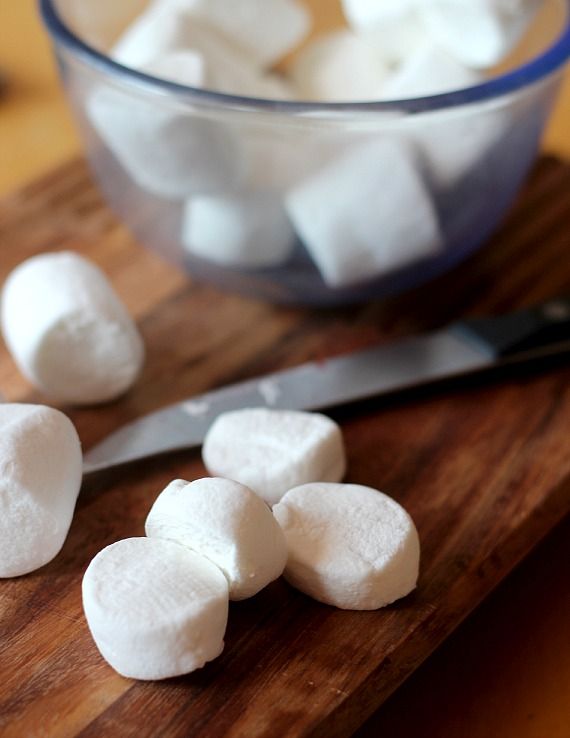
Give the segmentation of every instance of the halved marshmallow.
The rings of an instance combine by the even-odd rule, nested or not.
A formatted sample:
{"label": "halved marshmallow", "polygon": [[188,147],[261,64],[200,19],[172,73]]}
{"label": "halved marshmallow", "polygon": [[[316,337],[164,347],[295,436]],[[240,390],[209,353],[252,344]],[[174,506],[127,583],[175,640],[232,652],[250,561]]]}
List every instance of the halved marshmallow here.
{"label": "halved marshmallow", "polygon": [[388,73],[388,67],[383,57],[370,43],[348,30],[341,30],[320,37],[307,47],[297,58],[289,71],[299,98],[306,100],[339,102],[354,101],[372,101],[379,98],[382,85]]}
{"label": "halved marshmallow", "polygon": [[210,474],[236,480],[249,487],[271,505],[276,504],[289,488],[311,481],[341,481],[346,469],[344,445],[340,428],[329,418],[320,414],[261,408],[249,408],[225,413],[218,417],[207,433],[202,450],[203,460]]}
{"label": "halved marshmallow", "polygon": [[222,265],[249,268],[259,268],[277,265],[287,260],[294,248],[295,234],[281,202],[272,193],[256,192],[222,197],[197,196],[187,201],[183,221],[181,241],[187,251],[202,258]]}
{"label": "halved marshmallow", "polygon": [[143,680],[164,679],[192,672],[221,654],[228,615],[228,584],[222,572],[207,559],[174,542],[150,538],[130,538],[110,545],[97,554],[85,572],[82,587],[84,612],[94,641],[105,660],[123,676]]}
{"label": "halved marshmallow", "polygon": [[[87,103],[88,116],[96,131],[135,183],[143,189],[164,199],[183,200],[194,194],[226,192],[236,188],[243,178],[245,165],[240,143],[230,127],[216,120],[202,116],[188,106],[179,106],[175,99],[136,98],[131,93],[110,87],[100,87],[94,91]],[[182,77],[172,75],[169,66],[165,73],[161,62],[146,68],[151,73],[182,83]],[[186,69],[199,69],[194,57],[187,57]],[[196,80],[187,76],[184,83],[197,87]]]}
{"label": "halved marshmallow", "polygon": [[306,8],[297,0],[236,0],[228,5],[227,0],[159,0],[159,5],[176,9],[207,24],[248,54],[259,68],[269,68],[301,42],[310,30],[311,20]]}
{"label": "halved marshmallow", "polygon": [[1,318],[3,334],[8,348],[23,374],[42,391],[62,402],[77,404],[108,402],[126,392],[138,377],[144,360],[144,346],[135,324],[104,274],[99,268],[78,254],[71,252],[56,252],[33,257],[20,264],[8,277],[2,291]]}
{"label": "halved marshmallow", "polygon": [[391,76],[387,78],[381,92],[380,99],[402,99],[433,95],[463,89],[481,83],[484,78],[481,72],[468,67],[430,41],[423,43],[414,50]]}
{"label": "halved marshmallow", "polygon": [[375,142],[363,145],[349,152],[291,191],[286,200],[286,208],[296,230],[319,269],[326,283],[334,287],[342,287],[384,275],[439,253],[442,243],[438,221],[428,192],[421,179],[415,153],[402,138],[384,137]]}
{"label": "halved marshmallow", "polygon": [[189,483],[183,480],[173,481],[157,498],[146,520],[145,528],[147,536],[170,540],[183,545],[207,558],[223,572],[228,581],[230,600],[240,600],[253,596],[282,574],[287,560],[287,549],[282,531],[264,501],[242,484],[227,479],[207,478]]}
{"label": "halved marshmallow", "polygon": [[1,543],[0,566],[0,577],[15,577],[31,572],[52,560],[62,548],[69,529],[82,478],[82,457],[80,441],[71,421],[60,412],[49,407],[19,404],[0,404],[0,539]]}
{"label": "halved marshmallow", "polygon": [[465,64],[477,68],[488,68],[500,62],[513,48],[531,24],[540,5],[540,0],[431,0],[418,3],[418,9],[423,22],[432,37],[444,48]]}
{"label": "halved marshmallow", "polygon": [[418,0],[342,0],[343,11],[350,27],[360,36],[372,43],[385,60],[394,63],[399,63],[420,43],[424,32],[416,10]]}
{"label": "halved marshmallow", "polygon": [[273,513],[284,531],[289,550],[289,557],[284,576],[293,586],[317,600],[343,609],[358,610],[372,610],[385,606],[410,593],[416,586],[419,568],[420,549],[417,531],[409,515],[396,501],[374,489],[358,485],[314,483],[291,489],[273,509]]}

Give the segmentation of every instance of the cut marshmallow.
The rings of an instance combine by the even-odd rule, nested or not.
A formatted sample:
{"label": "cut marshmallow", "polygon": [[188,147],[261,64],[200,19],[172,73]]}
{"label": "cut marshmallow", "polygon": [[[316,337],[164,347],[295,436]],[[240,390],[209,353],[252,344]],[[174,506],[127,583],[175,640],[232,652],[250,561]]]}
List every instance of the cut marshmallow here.
{"label": "cut marshmallow", "polygon": [[200,196],[190,199],[187,203],[184,215],[181,240],[187,251],[204,259],[229,267],[258,268],[278,265],[287,260],[294,248],[295,234],[281,202],[271,193],[246,193],[238,195],[223,197]]}
{"label": "cut marshmallow", "polygon": [[418,0],[342,0],[343,10],[349,25],[359,36],[373,44],[385,60],[392,63],[400,63],[420,43],[424,33],[416,8]]}
{"label": "cut marshmallow", "polygon": [[381,99],[402,99],[433,95],[471,87],[483,81],[483,75],[478,71],[466,66],[429,41],[419,46],[386,81],[383,87]]}
{"label": "cut marshmallow", "polygon": [[287,560],[287,549],[282,531],[264,501],[242,484],[227,479],[207,478],[189,483],[180,479],[172,482],[157,498],[146,520],[145,528],[147,536],[170,540],[185,546],[208,559],[222,571],[228,580],[230,600],[240,600],[253,596],[282,574]]}
{"label": "cut marshmallow", "polygon": [[540,0],[431,0],[427,2],[418,2],[418,8],[422,20],[433,39],[464,64],[477,68],[489,68],[501,61],[514,47],[531,24],[540,5]]}
{"label": "cut marshmallow", "polygon": [[[177,106],[175,101],[136,98],[129,94],[109,87],[99,87],[91,96],[87,104],[89,119],[99,135],[137,186],[161,198],[173,200],[183,200],[195,194],[225,193],[236,188],[243,178],[245,166],[241,146],[231,128],[218,121],[201,116],[193,110]],[[160,75],[161,66],[153,66],[147,70]]]}
{"label": "cut marshmallow", "polygon": [[19,404],[0,404],[0,538],[1,542],[0,577],[16,577],[35,570],[52,560],[62,548],[69,529],[82,478],[82,456],[79,438],[71,421],[60,412],[49,407]]}
{"label": "cut marshmallow", "polygon": [[420,260],[436,256],[443,246],[438,221],[428,192],[421,179],[414,151],[403,139],[385,137],[351,151],[290,192],[286,201],[286,208],[294,226],[320,271],[325,282],[332,287],[343,287],[382,276]]}
{"label": "cut marshmallow", "polygon": [[329,418],[320,414],[260,408],[250,408],[221,414],[207,432],[202,451],[203,460],[211,475],[233,479],[249,487],[271,505],[276,504],[289,488],[312,481],[340,481],[344,475],[346,467],[345,452],[340,428]]}
{"label": "cut marshmallow", "polygon": [[420,548],[418,535],[412,519],[400,505],[388,496],[371,488],[358,485],[350,485],[315,483],[306,485],[290,490],[272,511],[285,534],[290,555],[284,576],[294,587],[323,603],[350,610],[374,610],[387,605],[409,594],[416,586],[419,569]]}
{"label": "cut marshmallow", "polygon": [[228,615],[228,585],[221,571],[207,559],[173,542],[151,538],[131,538],[114,543],[101,551],[91,562],[84,575],[82,588],[84,612],[93,638],[104,659],[121,675],[140,680],[164,679],[192,672],[221,654]]}
{"label": "cut marshmallow", "polygon": [[175,9],[194,19],[198,19],[222,34],[228,40],[248,54],[259,68],[269,68],[300,43],[310,31],[311,19],[305,7],[297,0],[238,0],[228,4],[228,0],[159,0],[159,5]]}
{"label": "cut marshmallow", "polygon": [[20,264],[8,277],[2,291],[1,318],[3,334],[8,348],[23,374],[44,393],[60,401],[75,404],[89,404],[109,401],[126,392],[138,377],[144,360],[144,345],[133,321],[102,271],[80,255],[72,252],[56,252],[33,257]]}
{"label": "cut marshmallow", "polygon": [[388,68],[380,53],[365,40],[348,30],[343,30],[319,37],[298,56],[291,69],[291,76],[299,98],[306,100],[339,102],[356,101],[373,101],[379,99],[382,85],[388,73]]}

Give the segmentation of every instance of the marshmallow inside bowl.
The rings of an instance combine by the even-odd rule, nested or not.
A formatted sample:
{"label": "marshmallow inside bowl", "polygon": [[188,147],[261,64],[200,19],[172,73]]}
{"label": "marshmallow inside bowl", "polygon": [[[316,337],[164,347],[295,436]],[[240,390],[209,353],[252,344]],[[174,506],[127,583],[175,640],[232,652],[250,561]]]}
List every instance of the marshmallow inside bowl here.
{"label": "marshmallow inside bowl", "polygon": [[[133,17],[125,10],[104,43],[97,39],[98,54],[81,46],[82,64],[69,64],[82,38],[96,40],[77,22],[97,0],[81,0],[83,11],[74,13],[76,0],[44,0],[47,21],[61,50],[69,90],[82,122],[91,159],[112,205],[118,196],[104,173],[103,155],[111,154],[142,210],[153,200],[171,202],[169,222],[141,234],[145,242],[211,279],[260,296],[298,302],[334,303],[383,296],[411,287],[448,268],[481,242],[497,224],[525,175],[516,165],[506,178],[491,153],[500,145],[512,149],[505,160],[531,162],[537,147],[536,136],[510,141],[509,132],[529,129],[527,117],[550,108],[570,46],[567,14],[560,0],[544,0],[539,9],[533,0],[492,3],[482,0],[342,1],[338,26],[331,31],[331,16],[321,17],[324,5],[302,0],[152,0]],[[294,200],[296,212],[312,211],[315,193],[312,183],[333,175],[370,145],[370,169],[381,173],[370,196],[370,176],[359,181],[360,165],[347,172],[351,193],[326,201],[335,184],[321,187],[315,222],[318,237],[292,218],[293,238],[269,238],[250,207],[235,207],[249,198],[272,201],[274,214]],[[477,227],[450,228],[439,202],[460,182],[468,201],[489,203]],[[388,137],[409,147],[414,177],[400,177],[387,151],[372,145]],[[216,217],[201,218],[199,232],[190,235],[187,214],[192,200],[211,213],[217,206],[235,234],[217,226]],[[378,232],[378,242],[359,247],[358,225],[365,210],[364,230]],[[474,22],[465,24],[466,44],[454,44],[462,13]],[[422,215],[406,231],[399,219],[435,211],[438,222]],[[330,267],[342,241],[346,269],[338,264],[332,280]],[[495,181],[502,191],[500,213],[491,200]],[[334,231],[337,237],[323,251],[321,232]],[[120,210],[131,227],[137,215]],[[482,193],[475,183],[484,180],[492,185]],[[66,23],[75,23],[73,44]],[[390,246],[394,242],[413,234],[411,241]],[[274,232],[286,234],[279,219]],[[439,245],[433,234],[444,234]],[[290,278],[301,269],[302,279]]]}

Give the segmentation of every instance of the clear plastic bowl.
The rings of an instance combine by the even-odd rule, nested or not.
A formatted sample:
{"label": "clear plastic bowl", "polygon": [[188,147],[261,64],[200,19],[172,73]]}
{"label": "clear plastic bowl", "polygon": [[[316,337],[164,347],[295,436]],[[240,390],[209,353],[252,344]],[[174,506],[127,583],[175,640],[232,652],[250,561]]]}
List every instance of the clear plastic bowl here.
{"label": "clear plastic bowl", "polygon": [[[272,301],[327,305],[383,297],[414,287],[453,267],[484,243],[502,220],[536,156],[542,132],[557,94],[563,66],[570,55],[570,0],[546,0],[535,26],[503,70],[481,85],[448,94],[379,103],[324,104],[244,98],[173,84],[122,66],[97,49],[98,38],[81,38],[72,28],[76,16],[101,0],[41,0],[42,15],[52,37],[64,85],[80,127],[90,165],[108,202],[141,243],[184,267],[195,278]],[[385,263],[371,269],[360,251],[360,238],[369,239],[375,232]],[[256,201],[256,226],[248,230],[241,221],[235,198]],[[339,161],[357,157],[356,174],[347,184]],[[337,253],[331,262],[322,241],[328,231]],[[420,201],[409,178],[420,180],[428,201]],[[240,238],[248,240],[246,256],[231,245]],[[284,204],[295,217],[295,231],[281,209]],[[425,228],[438,230],[426,240],[417,237]],[[415,169],[405,174],[411,160]]]}

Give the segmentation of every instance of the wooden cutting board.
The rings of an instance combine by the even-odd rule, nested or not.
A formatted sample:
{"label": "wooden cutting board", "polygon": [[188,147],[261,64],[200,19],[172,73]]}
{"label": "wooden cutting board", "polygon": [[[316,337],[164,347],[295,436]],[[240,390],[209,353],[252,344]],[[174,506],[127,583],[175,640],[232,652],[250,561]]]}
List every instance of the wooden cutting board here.
{"label": "wooden cutting board", "polygon": [[[158,492],[173,478],[195,479],[206,474],[197,451],[145,462],[87,483],[82,490],[70,534],[60,555],[42,570],[18,579],[0,581],[0,735],[15,738],[90,736],[274,738],[349,736],[570,509],[570,360],[362,404],[335,414],[343,426],[349,458],[348,481],[381,488],[406,506],[418,525],[424,555],[418,591],[392,607],[370,613],[344,612],[313,602],[280,580],[251,600],[231,605],[225,651],[219,659],[192,675],[159,683],[137,683],[118,676],[100,659],[82,615],[80,585],[87,563],[104,546],[123,537],[142,535],[145,516]],[[0,279],[25,258],[42,251],[65,248],[78,249],[103,267],[139,321],[148,349],[147,366],[138,385],[120,402],[96,409],[67,410],[74,421],[86,448],[121,424],[155,408],[223,384],[442,325],[463,315],[509,311],[570,291],[570,166],[549,159],[541,161],[510,219],[492,243],[458,269],[430,285],[382,303],[325,311],[275,307],[194,283],[137,246],[102,203],[81,160],[73,162],[0,203]],[[2,347],[0,354],[0,389],[9,401],[48,401],[29,388]]]}

